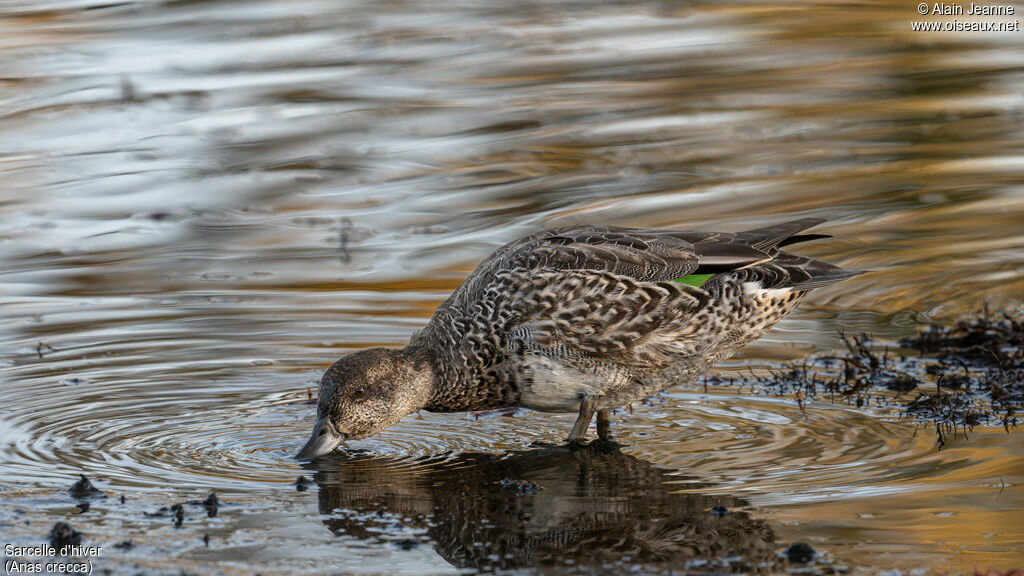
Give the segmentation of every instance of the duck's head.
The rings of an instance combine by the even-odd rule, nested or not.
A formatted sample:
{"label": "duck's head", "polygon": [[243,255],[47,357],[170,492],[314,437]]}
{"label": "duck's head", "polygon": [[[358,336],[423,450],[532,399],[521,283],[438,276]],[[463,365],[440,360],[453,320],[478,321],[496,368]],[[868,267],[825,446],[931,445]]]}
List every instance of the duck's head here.
{"label": "duck's head", "polygon": [[404,416],[419,410],[426,404],[432,390],[432,371],[428,364],[403,350],[373,348],[351,354],[335,362],[322,377],[319,387],[317,417],[309,440],[295,457],[301,460],[310,459],[332,452],[342,441],[369,437],[396,423]]}

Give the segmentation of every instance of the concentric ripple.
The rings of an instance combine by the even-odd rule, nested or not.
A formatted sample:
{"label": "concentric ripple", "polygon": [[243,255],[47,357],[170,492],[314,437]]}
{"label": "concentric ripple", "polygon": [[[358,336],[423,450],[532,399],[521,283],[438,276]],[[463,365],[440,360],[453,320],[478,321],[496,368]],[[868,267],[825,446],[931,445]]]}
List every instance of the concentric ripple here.
{"label": "concentric ripple", "polygon": [[[299,466],[290,458],[306,438],[315,410],[307,401],[307,390],[315,389],[322,366],[347,350],[378,344],[398,345],[423,318],[379,315],[376,311],[392,306],[388,293],[408,308],[410,296],[397,283],[372,298],[343,289],[309,298],[300,307],[289,290],[232,291],[222,296],[218,305],[192,291],[162,295],[158,300],[140,297],[93,298],[77,304],[61,298],[44,315],[32,314],[27,306],[12,307],[22,339],[4,374],[3,465],[9,478],[60,483],[80,471],[124,487],[178,486],[246,490],[272,489],[294,479]],[[700,470],[701,476],[725,487],[756,485],[766,489],[791,483],[828,483],[853,467],[865,480],[894,461],[927,451],[928,445],[870,416],[838,405],[812,404],[802,411],[791,401],[744,396],[706,395],[681,390],[615,415],[615,434],[636,455],[671,469]],[[512,410],[473,414],[414,414],[373,439],[349,443],[348,449],[410,461],[466,452],[494,452],[562,442],[575,417]],[[360,341],[338,332],[336,322],[352,328],[373,327],[377,341]],[[416,299],[428,301],[443,294],[425,292]]]}
{"label": "concentric ripple", "polygon": [[[272,357],[272,343],[252,344],[252,338],[223,332],[215,318],[197,318],[194,312],[170,314],[163,308],[158,315],[131,313],[130,339],[102,339],[95,330],[46,341],[49,348],[25,349],[16,357],[5,392],[3,465],[11,478],[57,483],[80,471],[130,489],[169,485],[244,490],[272,489],[294,480],[299,467],[290,457],[306,438],[316,408],[307,401],[307,388],[315,388],[318,373],[259,359]],[[839,406],[812,404],[801,411],[792,401],[678,391],[642,406],[614,414],[614,432],[632,454],[669,469],[699,470],[701,479],[731,490],[755,483],[764,489],[787,484],[828,484],[839,475],[848,479],[854,463],[857,475],[868,480],[889,464],[922,452],[921,443],[870,416]],[[410,462],[468,452],[496,452],[562,442],[575,417],[518,410],[502,410],[483,413],[415,414],[374,438],[349,443],[344,449]],[[73,323],[77,311],[48,316],[46,322],[62,325]],[[182,340],[199,343],[192,358],[177,348]],[[114,318],[125,309],[108,309],[105,313]],[[97,315],[94,305],[86,314]]]}

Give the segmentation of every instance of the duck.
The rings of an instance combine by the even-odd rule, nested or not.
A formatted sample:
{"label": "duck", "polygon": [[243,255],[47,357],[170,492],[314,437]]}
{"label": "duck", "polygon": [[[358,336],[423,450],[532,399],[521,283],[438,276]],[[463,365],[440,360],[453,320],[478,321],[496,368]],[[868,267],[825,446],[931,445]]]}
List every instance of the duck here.
{"label": "duck", "polygon": [[584,442],[595,413],[597,439],[611,441],[610,412],[673,387],[690,384],[749,342],[761,337],[814,289],[837,283],[862,273],[782,250],[786,246],[830,236],[802,233],[826,220],[806,218],[740,232],[705,232],[583,225],[544,230],[508,243],[487,257],[436,310],[427,324],[412,335],[406,348],[368,348],[340,358],[324,372],[319,385],[316,417],[310,437],[295,457],[303,461],[329,454],[345,441],[369,438],[417,411],[458,412],[520,407],[542,412],[579,414],[566,439],[570,443]]}

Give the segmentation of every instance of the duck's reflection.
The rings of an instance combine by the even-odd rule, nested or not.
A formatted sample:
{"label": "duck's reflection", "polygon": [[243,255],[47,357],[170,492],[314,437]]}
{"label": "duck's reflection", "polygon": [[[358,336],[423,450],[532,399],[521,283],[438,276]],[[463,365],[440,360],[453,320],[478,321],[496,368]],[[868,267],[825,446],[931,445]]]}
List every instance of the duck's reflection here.
{"label": "duck's reflection", "polygon": [[335,455],[310,465],[319,484],[319,511],[332,517],[325,521],[331,531],[365,539],[389,540],[409,547],[428,540],[444,558],[459,568],[502,569],[559,564],[578,568],[644,565],[665,568],[705,566],[717,572],[750,569],[774,558],[774,533],[765,522],[737,509],[746,505],[737,498],[673,492],[680,478],[608,445],[592,445],[581,448],[555,447],[499,455],[467,454],[442,462],[411,462],[376,457]]}

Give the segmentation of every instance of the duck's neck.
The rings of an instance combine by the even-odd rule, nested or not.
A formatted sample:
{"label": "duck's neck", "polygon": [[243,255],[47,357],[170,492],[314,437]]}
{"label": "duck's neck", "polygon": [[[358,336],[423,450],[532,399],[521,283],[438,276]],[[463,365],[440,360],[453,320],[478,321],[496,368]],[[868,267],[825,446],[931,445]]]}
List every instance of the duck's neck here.
{"label": "duck's neck", "polygon": [[430,391],[425,404],[420,407],[431,412],[451,412],[480,411],[518,405],[518,399],[515,388],[507,386],[490,374],[484,374],[481,368],[469,366],[460,359],[448,357],[445,350],[438,350],[427,347],[422,348],[411,346],[405,349],[407,353],[417,358],[417,379],[416,386]]}
{"label": "duck's neck", "polygon": [[402,351],[414,360],[411,381],[409,387],[409,413],[415,412],[421,409],[430,409],[431,405],[435,403],[435,397],[439,388],[438,374],[431,354],[424,348],[409,346]]}

